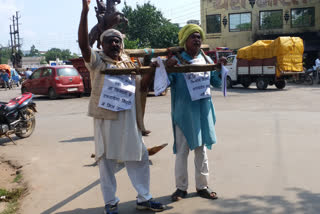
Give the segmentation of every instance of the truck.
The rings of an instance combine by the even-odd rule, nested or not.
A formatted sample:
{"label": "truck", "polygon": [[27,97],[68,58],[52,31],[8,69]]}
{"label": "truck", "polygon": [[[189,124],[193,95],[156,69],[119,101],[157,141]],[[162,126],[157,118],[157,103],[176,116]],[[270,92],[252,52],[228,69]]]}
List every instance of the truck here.
{"label": "truck", "polygon": [[300,73],[303,73],[303,54],[304,50],[303,45],[303,40],[298,37],[279,37],[274,40],[259,40],[251,45],[238,50],[237,55],[231,55],[227,57],[227,65],[225,66],[229,71],[227,77],[227,87],[230,88],[234,85],[241,84],[244,88],[248,88],[252,83],[256,83],[256,87],[260,90],[264,90],[267,89],[268,85],[274,85],[279,89],[285,88],[286,84],[286,80]]}

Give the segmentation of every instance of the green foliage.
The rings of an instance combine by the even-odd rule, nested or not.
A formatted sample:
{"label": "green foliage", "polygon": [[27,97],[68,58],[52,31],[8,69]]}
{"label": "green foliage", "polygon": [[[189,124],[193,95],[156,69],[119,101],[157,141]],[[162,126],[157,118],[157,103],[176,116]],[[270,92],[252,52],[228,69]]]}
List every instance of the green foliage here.
{"label": "green foliage", "polygon": [[19,206],[18,202],[12,202],[10,203],[9,203],[5,210],[2,212],[0,214],[16,214],[18,212]]}
{"label": "green foliage", "polygon": [[71,53],[69,49],[62,50],[57,48],[51,48],[50,51],[49,49],[45,55],[47,61],[55,61],[58,57],[59,59],[60,60],[68,60],[72,58]]}
{"label": "green foliage", "polygon": [[24,191],[23,187],[18,189],[14,189],[10,191],[4,189],[0,189],[0,196],[5,196],[7,201],[10,202],[10,201],[14,201],[14,202],[18,200]]}
{"label": "green foliage", "polygon": [[125,48],[128,49],[137,49],[139,48],[138,43],[139,43],[139,39],[133,40],[129,40],[126,38],[125,37],[124,44]]}
{"label": "green foliage", "polygon": [[18,183],[22,178],[22,174],[17,174],[16,177],[15,177],[13,182]]}
{"label": "green foliage", "polygon": [[292,16],[292,27],[305,27],[314,26],[315,22],[315,12],[314,8],[297,8],[299,9],[294,9],[291,14]]}
{"label": "green foliage", "polygon": [[75,53],[73,53],[71,57],[71,59],[75,58],[79,58],[79,56]]}
{"label": "green foliage", "polygon": [[129,41],[136,41],[138,48],[144,48],[148,47],[157,48],[164,48],[172,46],[176,46],[178,43],[178,35],[179,27],[176,25],[171,23],[168,19],[164,18],[161,12],[148,2],[141,5],[137,5],[136,10],[126,4],[122,11],[129,21],[129,24],[126,30],[126,35]]}
{"label": "green foliage", "polygon": [[30,53],[25,56],[30,57],[36,57],[40,56],[40,54],[39,50],[35,48],[35,45],[32,45],[30,49]]}
{"label": "green foliage", "polygon": [[262,12],[261,15],[260,28],[263,29],[277,29],[282,28],[283,22],[282,16],[282,12],[280,11],[264,11],[266,12]]}
{"label": "green foliage", "polygon": [[239,24],[235,27],[241,31],[247,31],[251,29],[251,23],[242,23],[244,24]]}
{"label": "green foliage", "polygon": [[8,205],[4,211],[0,213],[1,214],[16,214],[18,210],[19,206],[19,205],[18,201],[23,194],[26,190],[27,189],[21,188],[17,189],[14,189],[10,191],[4,189],[0,189],[0,196],[5,196],[5,201],[8,202]]}
{"label": "green foliage", "polygon": [[2,47],[4,48],[0,48],[0,64],[7,64],[9,59],[10,59],[11,53],[11,49],[7,47]]}
{"label": "green foliage", "polygon": [[40,64],[43,65],[48,64],[48,63],[45,59],[41,59]]}

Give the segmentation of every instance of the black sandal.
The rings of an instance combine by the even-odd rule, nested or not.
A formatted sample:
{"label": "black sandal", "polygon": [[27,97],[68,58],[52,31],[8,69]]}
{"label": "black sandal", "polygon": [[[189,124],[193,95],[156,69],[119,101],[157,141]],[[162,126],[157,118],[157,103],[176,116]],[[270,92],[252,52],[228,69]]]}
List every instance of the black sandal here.
{"label": "black sandal", "polygon": [[172,194],[171,198],[173,202],[178,201],[186,197],[187,193],[187,191],[183,191],[179,189],[178,189]]}
{"label": "black sandal", "polygon": [[197,190],[198,195],[201,197],[213,200],[218,199],[217,193],[213,191],[208,187],[206,188],[201,190]]}

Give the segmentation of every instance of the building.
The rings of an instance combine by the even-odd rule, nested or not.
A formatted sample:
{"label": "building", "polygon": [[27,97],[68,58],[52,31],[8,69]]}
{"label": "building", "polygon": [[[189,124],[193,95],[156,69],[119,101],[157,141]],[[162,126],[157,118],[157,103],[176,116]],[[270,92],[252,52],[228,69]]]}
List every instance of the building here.
{"label": "building", "polygon": [[305,52],[312,56],[308,59],[312,61],[320,50],[320,0],[201,0],[201,24],[206,33],[206,39],[205,43],[210,45],[210,49],[220,46],[228,47],[232,49],[237,49],[251,44],[257,40],[266,39],[274,39],[280,36],[300,36],[304,41]]}
{"label": "building", "polygon": [[193,24],[200,25],[200,21],[198,20],[189,20],[188,19],[187,24]]}
{"label": "building", "polygon": [[[22,57],[22,67],[23,69],[30,68],[37,68],[43,66],[41,63],[42,62],[45,60],[45,57],[43,56],[39,57]],[[13,67],[12,64],[11,60],[8,60],[8,64],[12,67]]]}

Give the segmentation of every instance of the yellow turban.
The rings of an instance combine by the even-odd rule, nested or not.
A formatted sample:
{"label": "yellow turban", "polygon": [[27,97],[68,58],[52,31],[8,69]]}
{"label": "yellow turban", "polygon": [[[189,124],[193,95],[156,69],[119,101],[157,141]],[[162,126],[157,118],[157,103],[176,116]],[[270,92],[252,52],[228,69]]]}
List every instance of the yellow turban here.
{"label": "yellow turban", "polygon": [[195,24],[187,24],[189,25],[185,25],[179,32],[178,36],[179,42],[179,46],[184,47],[185,49],[185,45],[186,41],[191,34],[196,33],[194,32],[200,33],[202,41],[203,39],[204,41],[205,37],[204,33],[201,27]]}

